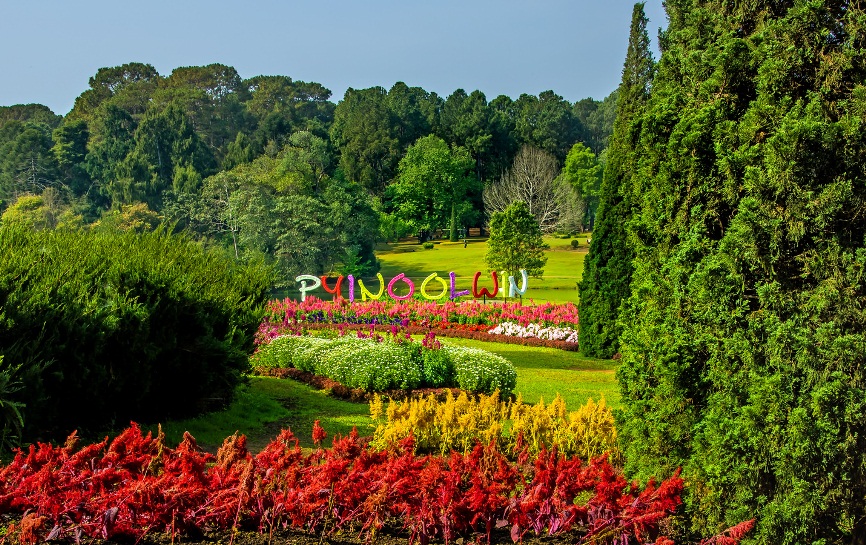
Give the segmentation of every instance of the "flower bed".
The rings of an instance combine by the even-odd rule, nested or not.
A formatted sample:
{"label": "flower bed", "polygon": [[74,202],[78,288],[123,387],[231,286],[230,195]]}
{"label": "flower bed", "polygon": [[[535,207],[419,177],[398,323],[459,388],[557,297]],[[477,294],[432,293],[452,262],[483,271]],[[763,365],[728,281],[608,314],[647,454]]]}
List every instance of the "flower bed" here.
{"label": "flower bed", "polygon": [[561,341],[565,343],[574,344],[578,344],[578,331],[569,327],[558,327],[554,326],[546,327],[533,323],[524,326],[513,322],[503,322],[487,332],[492,335],[502,335],[510,337],[531,338],[545,340]]}
{"label": "flower bed", "polygon": [[[393,325],[400,326],[412,334],[434,331],[438,336],[468,338],[498,342],[516,343],[535,346],[548,346],[568,350],[578,350],[576,329],[578,322],[577,307],[572,303],[559,304],[523,305],[516,303],[498,303],[486,304],[474,301],[452,302],[441,304],[413,300],[396,302],[390,301],[355,302],[350,304],[344,299],[324,301],[311,297],[305,301],[277,300],[271,302],[257,335],[257,342],[264,343],[280,335],[298,332],[303,329],[338,327],[350,329],[386,329]],[[496,328],[503,324],[510,324],[507,332],[522,328],[523,335],[500,333]]]}
{"label": "flower bed", "polygon": [[516,383],[516,373],[512,364],[502,357],[483,350],[452,346],[441,346],[432,334],[428,334],[421,343],[413,341],[409,335],[401,336],[395,334],[387,339],[380,336],[366,337],[361,331],[357,336],[344,336],[337,338],[286,335],[275,338],[260,347],[251,361],[256,368],[295,368],[332,379],[350,389],[361,389],[369,392],[393,389],[413,389],[425,387],[458,387],[467,391],[488,393],[498,390],[505,396],[509,395]]}
{"label": "flower bed", "polygon": [[[65,446],[35,445],[0,470],[0,513],[24,515],[20,522],[8,528],[7,535],[27,545],[50,539],[137,539],[149,532],[167,532],[174,538],[206,531],[256,530],[268,534],[281,527],[299,528],[323,537],[350,530],[369,542],[385,527],[401,529],[410,541],[488,539],[496,526],[508,528],[515,542],[533,534],[568,535],[574,543],[597,540],[636,543],[673,543],[659,536],[665,520],[681,503],[683,481],[677,474],[657,485],[651,480],[644,489],[629,483],[603,456],[587,462],[544,451],[533,457],[526,453],[513,463],[492,446],[476,445],[469,454],[452,453],[448,456],[414,456],[410,439],[380,451],[363,445],[356,433],[334,440],[333,448],[304,453],[287,429],[254,457],[247,451],[244,436],[228,437],[216,456],[201,452],[188,434],[177,448],[166,447],[162,437],[144,436],[134,424],[115,439],[77,448],[74,434]],[[327,434],[315,423],[312,434],[319,445]]]}

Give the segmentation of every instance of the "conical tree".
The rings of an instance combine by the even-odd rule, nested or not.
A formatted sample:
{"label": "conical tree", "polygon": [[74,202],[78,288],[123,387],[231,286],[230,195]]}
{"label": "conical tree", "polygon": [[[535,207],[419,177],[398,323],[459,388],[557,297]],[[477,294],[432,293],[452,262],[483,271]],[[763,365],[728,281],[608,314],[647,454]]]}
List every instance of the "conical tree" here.
{"label": "conical tree", "polygon": [[620,329],[617,323],[620,304],[630,293],[633,254],[628,243],[625,226],[631,215],[631,203],[624,200],[619,188],[629,186],[636,158],[635,151],[640,132],[640,117],[648,99],[654,68],[646,26],[648,21],[645,15],[643,3],[636,3],[633,9],[628,48],[621,83],[618,89],[617,115],[607,157],[595,227],[580,286],[579,314],[580,318],[580,346],[583,353],[591,357],[609,358],[617,352]]}
{"label": "conical tree", "polygon": [[663,52],[642,123],[639,158],[629,197],[642,196],[629,228],[635,247],[632,293],[623,316],[621,383],[624,407],[618,428],[626,452],[628,473],[637,477],[663,476],[681,466],[691,488],[686,501],[692,529],[705,535],[742,520],[757,517],[757,527],[750,540],[755,543],[866,543],[866,271],[866,26],[864,5],[856,2],[673,0],[666,2],[670,23],[662,39]]}

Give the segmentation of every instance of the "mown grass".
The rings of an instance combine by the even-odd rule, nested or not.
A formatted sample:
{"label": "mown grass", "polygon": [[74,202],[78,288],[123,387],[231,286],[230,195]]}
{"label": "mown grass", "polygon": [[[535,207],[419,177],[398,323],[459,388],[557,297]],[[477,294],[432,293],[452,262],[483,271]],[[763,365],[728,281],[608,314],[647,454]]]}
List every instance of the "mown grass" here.
{"label": "mown grass", "polygon": [[[449,272],[455,272],[458,279],[458,288],[467,289],[471,286],[471,280],[476,271],[486,271],[484,259],[487,248],[486,239],[469,239],[465,249],[463,242],[436,241],[433,249],[427,250],[417,243],[407,242],[380,246],[376,254],[381,264],[381,271],[386,281],[400,273],[404,273],[418,285],[428,275],[435,272],[446,279]],[[535,301],[576,302],[578,298],[577,286],[582,274],[583,264],[588,248],[587,242],[588,234],[582,234],[576,237],[580,244],[577,250],[571,248],[571,239],[545,237],[545,241],[551,248],[544,253],[549,257],[542,279],[530,278],[528,291],[525,297]],[[490,281],[485,275],[483,285],[488,285]]]}
{"label": "mown grass", "polygon": [[527,403],[536,403],[543,398],[547,403],[558,393],[562,396],[569,410],[575,410],[591,398],[597,401],[603,396],[611,408],[619,408],[620,394],[615,372],[618,364],[611,360],[599,360],[585,357],[575,352],[568,352],[553,348],[534,347],[460,339],[440,339],[442,342],[483,349],[503,356],[514,364],[517,372],[517,383],[515,394],[521,394]]}
{"label": "mown grass", "polygon": [[[463,242],[435,241],[433,249],[428,250],[415,242],[404,242],[378,245],[376,253],[381,265],[381,272],[386,283],[398,274],[403,273],[414,282],[417,290],[426,277],[435,272],[447,281],[449,272],[456,272],[458,290],[470,289],[475,271],[484,271],[480,286],[492,287],[484,261],[487,245],[487,238],[469,238],[465,248]],[[529,289],[524,300],[539,302],[578,302],[577,285],[583,272],[583,263],[588,251],[588,237],[592,235],[584,233],[574,237],[579,243],[577,250],[571,247],[571,239],[562,239],[546,236],[545,241],[551,248],[545,252],[548,258],[542,279],[530,278]],[[279,297],[299,298],[297,286],[279,291]],[[334,296],[319,288],[308,293],[322,300],[330,300]],[[364,278],[365,285],[374,292],[378,292],[379,282],[374,278]],[[398,282],[395,286],[395,293],[402,296],[409,292],[405,283]],[[431,293],[436,294],[441,287],[436,282],[430,289]],[[342,290],[343,297],[348,297],[348,285],[344,283]],[[507,278],[502,281],[507,293]],[[361,295],[356,286],[356,298]]]}

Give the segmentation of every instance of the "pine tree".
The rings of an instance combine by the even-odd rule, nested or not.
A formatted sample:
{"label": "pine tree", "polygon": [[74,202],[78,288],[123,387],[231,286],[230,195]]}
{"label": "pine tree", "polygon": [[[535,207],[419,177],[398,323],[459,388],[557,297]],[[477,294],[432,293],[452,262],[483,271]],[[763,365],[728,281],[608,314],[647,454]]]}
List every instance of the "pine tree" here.
{"label": "pine tree", "polygon": [[670,23],[662,38],[663,52],[642,123],[639,158],[629,194],[642,197],[628,228],[635,247],[632,293],[623,316],[621,382],[624,408],[619,426],[629,474],[642,478],[682,468],[691,492],[686,501],[692,530],[706,535],[747,518],[757,517],[755,543],[866,543],[866,290],[866,86],[866,12],[859,2],[672,0],[666,2]]}
{"label": "pine tree", "polygon": [[620,329],[617,323],[620,304],[630,293],[633,254],[628,244],[625,226],[631,215],[631,203],[623,199],[620,188],[629,186],[636,157],[635,150],[640,130],[639,115],[647,103],[654,67],[646,26],[647,22],[642,2],[634,6],[627,54],[621,83],[618,89],[617,113],[602,184],[596,223],[580,286],[580,350],[587,356],[609,358],[617,352]]}

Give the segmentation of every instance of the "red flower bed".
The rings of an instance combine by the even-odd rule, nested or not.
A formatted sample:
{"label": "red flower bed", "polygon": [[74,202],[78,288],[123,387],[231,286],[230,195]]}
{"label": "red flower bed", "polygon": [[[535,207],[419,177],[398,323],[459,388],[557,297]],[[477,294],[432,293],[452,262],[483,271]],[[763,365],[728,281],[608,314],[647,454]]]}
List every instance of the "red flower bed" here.
{"label": "red flower bed", "polygon": [[[47,539],[94,537],[139,537],[150,531],[169,532],[173,537],[195,531],[254,529],[265,533],[287,525],[324,536],[349,528],[369,540],[383,527],[403,528],[411,541],[453,540],[459,536],[488,538],[495,527],[509,527],[513,540],[519,540],[529,533],[554,535],[569,532],[575,541],[647,543],[659,538],[660,525],[680,504],[683,481],[676,475],[657,485],[652,481],[643,489],[629,482],[603,457],[587,462],[543,451],[533,460],[525,453],[514,463],[493,448],[479,445],[470,453],[419,457],[412,454],[411,438],[387,451],[371,451],[355,434],[334,440],[333,447],[305,454],[287,429],[255,457],[248,453],[244,436],[228,438],[215,456],[201,452],[188,434],[177,448],[168,448],[161,437],[143,436],[135,424],[111,442],[105,441],[77,449],[74,433],[64,447],[37,444],[0,469],[0,513],[24,514],[23,520],[8,533],[25,544]],[[326,435],[316,421],[313,437],[320,442]]]}
{"label": "red flower bed", "polygon": [[[257,343],[266,343],[278,335],[295,332],[300,329],[322,326],[360,328],[402,326],[412,332],[424,333],[433,331],[442,336],[461,337],[537,346],[547,346],[577,351],[577,343],[554,341],[533,342],[542,339],[515,339],[506,335],[491,335],[486,332],[504,322],[514,323],[525,327],[531,324],[576,328],[578,323],[577,308],[573,303],[556,304],[552,303],[523,305],[515,302],[486,304],[475,301],[458,302],[450,301],[443,304],[411,300],[395,302],[391,301],[349,302],[344,299],[324,301],[311,297],[301,303],[288,299],[271,301],[257,335]],[[465,336],[468,334],[480,334],[485,336]]]}

